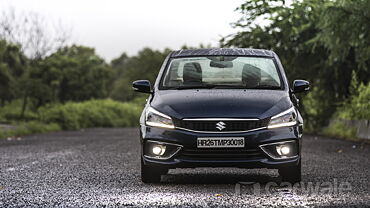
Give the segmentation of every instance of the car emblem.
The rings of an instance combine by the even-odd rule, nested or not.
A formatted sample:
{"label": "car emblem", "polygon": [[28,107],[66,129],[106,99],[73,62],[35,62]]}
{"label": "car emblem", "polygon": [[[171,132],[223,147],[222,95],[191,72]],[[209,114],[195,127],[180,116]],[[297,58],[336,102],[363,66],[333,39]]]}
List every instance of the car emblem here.
{"label": "car emblem", "polygon": [[221,131],[226,128],[226,124],[224,122],[220,121],[221,122],[216,123],[216,128]]}

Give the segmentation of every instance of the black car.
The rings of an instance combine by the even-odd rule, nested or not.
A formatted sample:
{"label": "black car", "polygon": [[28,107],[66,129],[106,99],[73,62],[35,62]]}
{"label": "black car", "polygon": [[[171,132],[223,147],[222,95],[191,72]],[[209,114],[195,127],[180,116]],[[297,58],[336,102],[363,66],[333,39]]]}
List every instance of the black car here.
{"label": "black car", "polygon": [[301,181],[301,142],[303,126],[303,120],[297,108],[298,100],[294,94],[309,90],[309,82],[301,80],[295,80],[290,88],[281,63],[277,55],[273,51],[257,49],[221,49],[202,49],[174,51],[165,59],[153,88],[148,80],[138,80],[133,83],[133,90],[150,94],[140,119],[141,153],[141,178],[143,182],[160,182],[161,175],[167,174],[169,169],[178,168],[217,167],[265,168],[278,169],[283,181],[296,182]]}

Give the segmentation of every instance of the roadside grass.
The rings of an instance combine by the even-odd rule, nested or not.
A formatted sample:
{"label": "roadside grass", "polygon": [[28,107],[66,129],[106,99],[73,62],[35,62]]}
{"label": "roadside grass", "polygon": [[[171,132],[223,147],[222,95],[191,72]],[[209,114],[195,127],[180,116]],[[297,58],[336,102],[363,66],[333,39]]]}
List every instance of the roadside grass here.
{"label": "roadside grass", "polygon": [[357,139],[355,129],[350,128],[346,126],[342,123],[338,122],[334,122],[327,127],[326,127],[322,130],[322,134],[325,135],[332,137],[342,138],[343,139],[355,140]]}
{"label": "roadside grass", "polygon": [[57,131],[61,130],[61,127],[57,124],[53,123],[49,124],[45,124],[37,121],[29,121],[31,122],[19,123],[15,129],[9,130],[4,130],[0,131],[0,138],[18,137],[37,133],[43,133]]}
{"label": "roadside grass", "polygon": [[333,122],[333,123],[323,129],[319,134],[320,135],[338,139],[343,139],[345,140],[358,142],[370,144],[370,140],[368,139],[358,138],[356,135],[356,130],[347,126],[340,122]]}
{"label": "roadside grass", "polygon": [[328,136],[350,140],[362,141],[370,143],[370,139],[363,139],[356,137],[356,129],[354,129],[340,121],[341,120],[370,120],[370,82],[366,85],[362,83],[359,84],[355,74],[352,74],[351,89],[351,94],[349,98],[344,102],[342,106],[338,108],[333,116],[334,122],[331,122],[329,126],[323,129],[323,134]]}
{"label": "roadside grass", "polygon": [[[14,125],[17,128],[9,130],[0,130],[0,138],[17,137],[32,134],[63,130],[75,130],[84,128],[103,127],[131,127],[139,125],[139,118],[145,102],[145,99],[140,99],[130,102],[121,102],[108,99],[102,100],[93,100],[81,102],[70,102],[63,104],[52,104],[44,106],[33,112],[28,112],[28,118],[23,121],[18,121],[15,119],[19,118],[19,105],[7,105],[1,108],[0,109],[0,122]],[[32,118],[32,120],[27,119]]]}
{"label": "roadside grass", "polygon": [[134,103],[123,103],[111,100],[92,100],[87,102],[75,103],[72,102],[61,105],[54,105],[42,107],[38,112],[40,121],[46,123],[56,123],[60,125],[62,129],[66,130],[96,127],[128,127],[137,126],[142,107]]}

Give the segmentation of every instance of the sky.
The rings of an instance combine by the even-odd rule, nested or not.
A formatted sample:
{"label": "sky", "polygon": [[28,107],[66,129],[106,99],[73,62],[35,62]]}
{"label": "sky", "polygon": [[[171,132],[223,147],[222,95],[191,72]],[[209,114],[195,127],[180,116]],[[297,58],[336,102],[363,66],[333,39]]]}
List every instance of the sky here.
{"label": "sky", "polygon": [[148,47],[161,50],[167,47],[173,49],[178,49],[185,44],[189,46],[197,46],[201,43],[208,45],[217,46],[221,37],[234,33],[237,30],[232,28],[230,24],[237,21],[241,17],[240,13],[234,10],[243,3],[243,0],[0,0],[0,10],[6,10],[12,8],[19,12],[26,12],[30,11],[38,13],[50,20],[56,22],[61,21],[64,26],[71,31],[71,40],[75,43],[87,46],[94,47],[99,55],[108,60],[117,57],[124,52],[130,55],[135,55],[141,48]]}

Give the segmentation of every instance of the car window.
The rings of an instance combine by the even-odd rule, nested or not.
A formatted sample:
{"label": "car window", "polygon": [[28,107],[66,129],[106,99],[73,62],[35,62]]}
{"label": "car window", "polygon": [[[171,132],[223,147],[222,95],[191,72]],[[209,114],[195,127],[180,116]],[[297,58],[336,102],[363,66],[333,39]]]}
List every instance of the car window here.
{"label": "car window", "polygon": [[217,56],[211,56],[207,57],[194,57],[178,58],[172,59],[167,69],[162,82],[162,87],[173,88],[179,88],[186,87],[190,88],[211,87],[227,88],[232,87],[238,88],[265,89],[281,89],[281,83],[278,71],[272,58],[258,57]]}

